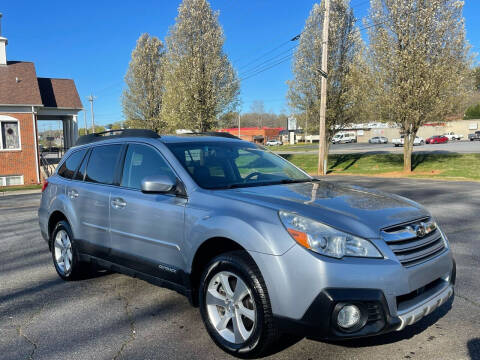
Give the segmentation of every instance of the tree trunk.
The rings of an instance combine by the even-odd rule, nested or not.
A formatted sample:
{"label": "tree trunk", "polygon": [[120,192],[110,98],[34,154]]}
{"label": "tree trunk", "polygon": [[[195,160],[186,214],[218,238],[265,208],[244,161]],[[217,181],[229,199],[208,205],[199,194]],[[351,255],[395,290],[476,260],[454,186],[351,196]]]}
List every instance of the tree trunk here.
{"label": "tree trunk", "polygon": [[411,173],[412,169],[412,160],[411,162],[412,156],[413,146],[415,138],[415,135],[411,134],[409,136],[405,136],[404,139],[404,172],[407,173]]}

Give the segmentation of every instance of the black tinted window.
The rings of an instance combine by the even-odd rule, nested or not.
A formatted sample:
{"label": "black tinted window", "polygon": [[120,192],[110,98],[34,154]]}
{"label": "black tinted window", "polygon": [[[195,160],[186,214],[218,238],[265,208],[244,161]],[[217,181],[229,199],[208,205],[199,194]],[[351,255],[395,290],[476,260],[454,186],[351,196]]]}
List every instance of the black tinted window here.
{"label": "black tinted window", "polygon": [[165,175],[174,180],[176,177],[160,154],[154,149],[148,146],[135,144],[129,145],[125,159],[122,178],[121,182],[121,186],[138,189],[141,189],[141,183],[144,178],[148,176],[159,175]]}
{"label": "black tinted window", "polygon": [[77,180],[81,180],[83,181],[85,176],[86,170],[86,168],[88,161],[89,156],[87,154],[83,159],[83,160],[75,175],[74,179]]}
{"label": "black tinted window", "polygon": [[114,179],[114,175],[117,159],[121,149],[121,145],[108,145],[104,146],[93,147],[87,167],[86,181],[107,184],[112,184]]}
{"label": "black tinted window", "polygon": [[72,179],[86,152],[86,149],[82,149],[71,154],[62,165],[58,171],[58,175],[63,176],[61,177]]}

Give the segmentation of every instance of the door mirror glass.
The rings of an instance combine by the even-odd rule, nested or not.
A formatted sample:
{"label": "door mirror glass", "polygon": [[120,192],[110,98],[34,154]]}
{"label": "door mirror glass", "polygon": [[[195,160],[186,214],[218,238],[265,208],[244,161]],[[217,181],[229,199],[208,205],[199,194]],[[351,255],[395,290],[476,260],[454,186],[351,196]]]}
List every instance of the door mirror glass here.
{"label": "door mirror glass", "polygon": [[141,184],[141,188],[142,192],[149,193],[167,193],[172,191],[176,186],[176,182],[169,177],[164,175],[155,175],[153,176],[148,176],[143,179]]}

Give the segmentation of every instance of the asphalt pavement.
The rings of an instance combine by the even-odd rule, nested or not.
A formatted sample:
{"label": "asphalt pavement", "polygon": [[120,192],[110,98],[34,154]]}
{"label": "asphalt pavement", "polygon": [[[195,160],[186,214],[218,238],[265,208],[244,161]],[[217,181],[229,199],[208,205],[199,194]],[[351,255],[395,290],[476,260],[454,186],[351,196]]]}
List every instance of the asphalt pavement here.
{"label": "asphalt pavement", "polygon": [[[75,282],[63,282],[56,274],[46,245],[39,232],[36,212],[40,198],[39,194],[0,196],[0,360],[35,359],[223,359],[229,357],[214,345],[205,331],[198,310],[191,307],[186,299],[177,293],[120,274],[100,273],[97,277]],[[480,248],[479,244],[480,224],[478,217],[480,206],[480,183],[405,179],[395,179],[328,176],[327,181],[353,184],[392,192],[409,197],[425,205],[434,215],[448,236],[457,261],[458,270],[455,300],[444,305],[437,311],[401,332],[392,333],[377,337],[352,341],[329,343],[306,339],[285,338],[270,358],[280,359],[480,359]]]}
{"label": "asphalt pavement", "polygon": [[[329,154],[363,153],[403,153],[403,147],[396,147],[390,143],[384,144],[354,143],[350,143],[348,144],[331,144],[329,150]],[[463,153],[480,153],[480,141],[451,141],[444,144],[429,144],[414,146],[414,152]],[[318,143],[316,144],[312,144],[298,145],[295,151],[290,150],[285,146],[285,150],[281,149],[274,151],[279,154],[314,154],[318,152]]]}

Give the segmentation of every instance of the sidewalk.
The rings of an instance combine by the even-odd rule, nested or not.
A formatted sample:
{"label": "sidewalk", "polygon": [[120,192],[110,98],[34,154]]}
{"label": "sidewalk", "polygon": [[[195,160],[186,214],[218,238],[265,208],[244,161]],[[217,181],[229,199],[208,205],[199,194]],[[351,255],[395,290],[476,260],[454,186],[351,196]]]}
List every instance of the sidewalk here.
{"label": "sidewalk", "polygon": [[20,190],[6,191],[0,190],[0,198],[5,197],[3,196],[22,195],[33,194],[37,193],[41,193],[41,189],[32,189],[28,190]]}

